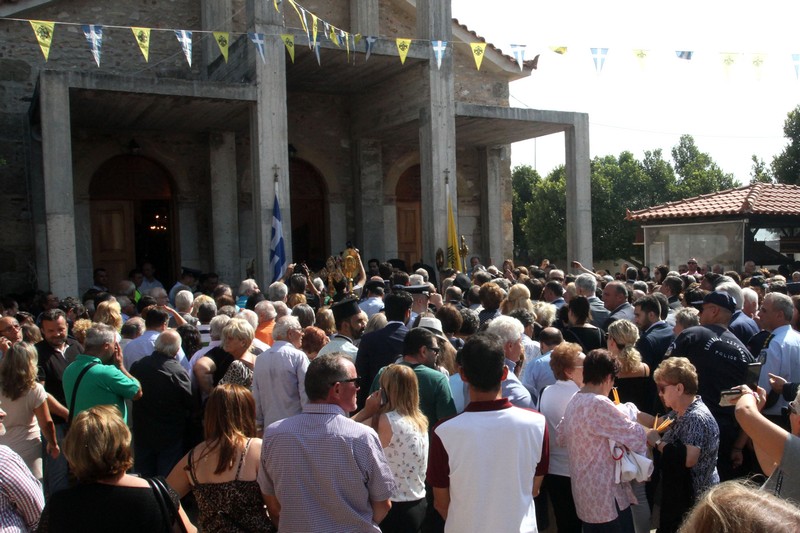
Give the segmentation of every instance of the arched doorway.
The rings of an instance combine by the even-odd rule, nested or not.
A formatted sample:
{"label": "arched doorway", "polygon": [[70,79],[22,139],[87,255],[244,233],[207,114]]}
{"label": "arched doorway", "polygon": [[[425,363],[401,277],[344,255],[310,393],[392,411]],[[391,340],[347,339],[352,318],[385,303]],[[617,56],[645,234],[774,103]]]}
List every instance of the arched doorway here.
{"label": "arched doorway", "polygon": [[398,258],[405,261],[407,270],[414,264],[420,261],[421,254],[421,178],[420,165],[414,165],[403,172],[398,181],[395,192],[396,202],[397,232]]}
{"label": "arched doorway", "polygon": [[290,162],[290,194],[291,202],[292,250],[293,262],[306,262],[312,270],[321,268],[328,256],[327,236],[328,232],[327,222],[328,218],[326,200],[328,193],[325,181],[317,169],[310,164],[300,159],[292,158]]}
{"label": "arched doorway", "polygon": [[168,288],[174,280],[179,258],[175,257],[177,230],[172,199],[173,195],[172,179],[168,171],[151,159],[136,155],[118,155],[103,163],[93,175],[90,186],[93,266],[107,269],[109,277],[109,287],[114,291],[119,280],[127,279],[130,269],[145,262],[152,262],[156,270],[156,277]]}

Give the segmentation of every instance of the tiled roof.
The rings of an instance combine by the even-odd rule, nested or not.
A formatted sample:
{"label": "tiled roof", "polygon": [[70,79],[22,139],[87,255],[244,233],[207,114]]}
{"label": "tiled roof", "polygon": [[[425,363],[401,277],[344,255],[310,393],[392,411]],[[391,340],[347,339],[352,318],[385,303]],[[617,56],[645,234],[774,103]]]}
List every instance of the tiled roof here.
{"label": "tiled roof", "polygon": [[[455,17],[453,20],[456,24],[475,37],[477,42],[486,42],[487,47],[498,53],[514,65],[519,67],[515,58],[504,53],[501,49],[486,41],[486,39],[470,29],[469,27],[461,23]],[[538,65],[538,55],[532,59],[523,61],[524,68],[536,70]]]}
{"label": "tiled roof", "polygon": [[741,214],[784,215],[800,216],[800,186],[781,184],[758,183],[742,187],[699,196],[627,213],[626,219],[640,222],[652,220],[704,217]]}

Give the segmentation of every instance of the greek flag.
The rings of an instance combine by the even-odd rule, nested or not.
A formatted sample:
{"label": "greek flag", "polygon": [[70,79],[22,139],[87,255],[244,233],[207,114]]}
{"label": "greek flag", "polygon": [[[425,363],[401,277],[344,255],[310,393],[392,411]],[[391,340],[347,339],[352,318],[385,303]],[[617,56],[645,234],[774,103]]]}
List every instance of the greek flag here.
{"label": "greek flag", "polygon": [[285,254],[282,228],[282,224],[278,198],[276,193],[274,202],[271,234],[270,253],[270,265],[273,275],[272,281],[277,281],[281,279],[285,273],[286,267],[286,258]]}

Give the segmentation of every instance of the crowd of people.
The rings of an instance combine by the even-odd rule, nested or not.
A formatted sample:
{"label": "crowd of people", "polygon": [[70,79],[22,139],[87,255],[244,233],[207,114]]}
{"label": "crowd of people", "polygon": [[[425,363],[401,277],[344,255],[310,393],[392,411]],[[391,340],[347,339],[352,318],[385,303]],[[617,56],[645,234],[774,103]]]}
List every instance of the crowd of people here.
{"label": "crowd of people", "polygon": [[633,532],[800,531],[800,325],[800,272],[759,269],[749,260],[741,272],[690,260],[673,272],[667,265],[596,272],[575,261],[566,271],[551,264],[485,266],[474,256],[466,273],[370,259],[365,267],[355,252],[356,273],[346,277],[329,268],[317,276],[304,265],[289,265],[284,277],[262,290],[255,279],[242,280],[236,291],[217,276],[185,267],[172,290],[167,291],[148,262],[110,290],[105,269],[95,269],[93,287],[80,298],[43,292],[30,297],[6,295],[0,301],[0,531],[318,531],[449,532],[484,531]]}

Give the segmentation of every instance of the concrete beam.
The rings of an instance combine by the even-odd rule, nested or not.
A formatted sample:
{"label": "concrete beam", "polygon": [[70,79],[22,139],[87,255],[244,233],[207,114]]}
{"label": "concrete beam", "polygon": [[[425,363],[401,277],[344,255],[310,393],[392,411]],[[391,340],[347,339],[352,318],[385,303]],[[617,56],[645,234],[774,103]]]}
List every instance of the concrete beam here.
{"label": "concrete beam", "polygon": [[[203,30],[208,31],[226,31],[230,32],[233,28],[233,10],[231,0],[201,0],[201,25]],[[212,33],[203,39],[203,65],[206,67],[222,55]]]}
{"label": "concrete beam", "polygon": [[355,144],[354,156],[356,235],[356,241],[365,257],[385,257],[383,206],[383,180],[382,147],[380,141],[368,139],[358,139]]}
{"label": "concrete beam", "polygon": [[210,155],[211,202],[213,255],[214,259],[213,268],[223,280],[236,280],[241,278],[243,271],[240,267],[239,226],[238,215],[238,195],[235,134],[231,132],[211,133],[209,137]]}
{"label": "concrete beam", "polygon": [[590,158],[589,143],[589,120],[587,114],[576,114],[573,125],[565,131],[566,209],[567,259],[569,265],[574,259],[585,265],[593,265],[592,236],[591,198]]}
{"label": "concrete beam", "polygon": [[351,0],[350,5],[350,24],[352,33],[359,33],[366,36],[376,36],[380,34],[379,27],[379,16],[380,12],[378,0]]}
{"label": "concrete beam", "polygon": [[[251,152],[253,160],[253,207],[255,223],[256,251],[256,274],[258,283],[265,287],[274,280],[269,263],[273,201],[276,193],[280,205],[282,220],[284,247],[288,264],[292,261],[292,244],[288,144],[288,131],[285,51],[283,42],[278,39],[265,39],[265,62],[255,61],[257,103],[252,107],[251,126]],[[247,0],[248,30],[272,35],[280,34],[283,30],[281,14],[275,11],[271,2]]]}
{"label": "concrete beam", "polygon": [[74,192],[73,187],[69,87],[66,77],[56,72],[41,72],[39,83],[40,113],[42,132],[42,145],[48,273],[51,291],[62,297],[79,295],[77,268]]}
{"label": "concrete beam", "polygon": [[500,264],[504,258],[504,252],[503,248],[504,238],[502,213],[503,199],[503,189],[502,148],[484,148],[479,151],[479,169],[480,191],[481,248],[483,255],[484,264]]}

